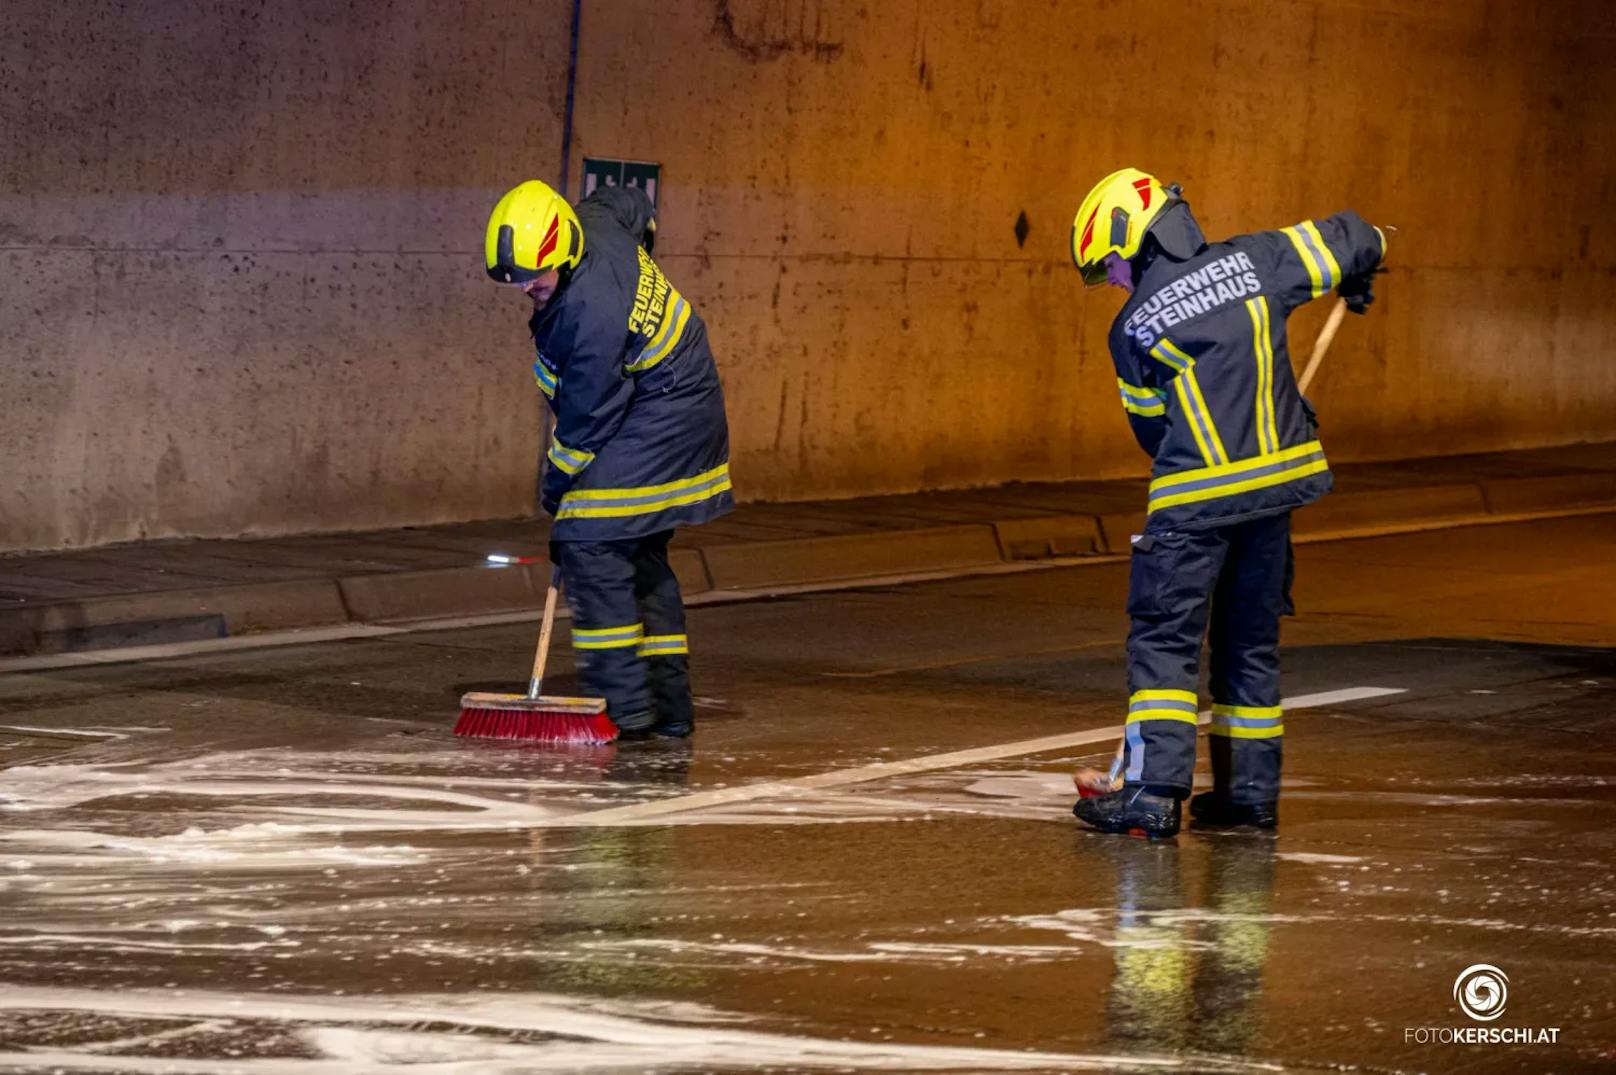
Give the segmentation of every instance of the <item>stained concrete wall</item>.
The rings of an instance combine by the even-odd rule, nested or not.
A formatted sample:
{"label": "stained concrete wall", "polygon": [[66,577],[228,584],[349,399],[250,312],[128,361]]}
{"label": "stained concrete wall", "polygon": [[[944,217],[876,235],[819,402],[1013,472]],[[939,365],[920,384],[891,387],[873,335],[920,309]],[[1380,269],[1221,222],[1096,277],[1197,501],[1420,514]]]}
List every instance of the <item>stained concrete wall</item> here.
{"label": "stained concrete wall", "polygon": [[[1152,6],[1120,2],[767,0],[583,1],[574,153],[663,163],[661,262],[706,314],[730,396],[736,476],[745,498],[794,498],[1139,472],[1142,462],[1118,410],[1103,336],[1119,296],[1080,290],[1064,245],[1074,204],[1093,179],[1126,162],[1181,180],[1213,237],[1352,207],[1400,228],[1380,305],[1345,329],[1315,392],[1335,456],[1362,459],[1616,437],[1616,249],[1612,231],[1616,16],[1587,0],[1532,6],[1501,0],[1204,0]],[[512,179],[557,171],[569,2],[180,3],[152,5],[21,0],[5,40],[0,203],[0,449],[13,474],[0,488],[0,549],[100,542],[144,536],[339,529],[529,511],[539,436],[518,304],[481,281],[475,244],[488,203]],[[1309,339],[1323,308],[1297,315],[1296,336]]]}
{"label": "stained concrete wall", "polygon": [[0,316],[0,549],[91,544],[152,536],[291,532],[516,514],[531,504],[541,409],[526,388],[522,300],[488,286],[478,259],[481,222],[511,172],[556,173],[570,6],[565,0],[456,0],[116,2],[8,3],[0,93]]}

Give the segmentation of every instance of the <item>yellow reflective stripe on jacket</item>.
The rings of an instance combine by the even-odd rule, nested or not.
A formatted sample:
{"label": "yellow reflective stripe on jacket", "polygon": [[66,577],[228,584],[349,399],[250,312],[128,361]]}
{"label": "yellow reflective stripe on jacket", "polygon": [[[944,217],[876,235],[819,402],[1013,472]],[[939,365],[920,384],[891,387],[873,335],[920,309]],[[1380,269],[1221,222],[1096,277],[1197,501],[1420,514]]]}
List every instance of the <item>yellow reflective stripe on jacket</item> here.
{"label": "yellow reflective stripe on jacket", "polygon": [[1262,454],[1274,454],[1279,448],[1274,396],[1274,362],[1267,299],[1261,296],[1245,302],[1253,324],[1253,345],[1257,366],[1257,381],[1254,418],[1259,450]]}
{"label": "yellow reflective stripe on jacket", "polygon": [[1310,441],[1282,451],[1235,462],[1162,476],[1151,482],[1147,513],[1186,503],[1198,502],[1281,484],[1326,471],[1328,467],[1320,442]]}
{"label": "yellow reflective stripe on jacket", "polygon": [[576,475],[592,463],[596,457],[594,453],[569,448],[554,438],[547,454],[549,461],[569,475]]}
{"label": "yellow reflective stripe on jacket", "polygon": [[684,634],[670,634],[666,635],[646,635],[637,648],[637,655],[643,657],[652,656],[680,655],[689,653],[688,636]]}
{"label": "yellow reflective stripe on jacket", "polygon": [[1164,336],[1150,351],[1151,356],[1178,373],[1173,383],[1196,443],[1206,463],[1210,466],[1228,462],[1229,458],[1224,448],[1193,370],[1195,360],[1169,339]]}
{"label": "yellow reflective stripe on jacket", "polygon": [[1210,734],[1234,738],[1253,739],[1281,737],[1284,732],[1281,706],[1261,707],[1214,704]]}
{"label": "yellow reflective stripe on jacket", "polygon": [[533,367],[535,381],[541,392],[553,400],[559,385],[558,378],[541,362],[534,362]]}
{"label": "yellow reflective stripe on jacket", "polygon": [[1174,386],[1186,415],[1193,435],[1206,463],[1211,466],[1227,463],[1229,459],[1222,443],[1193,369],[1189,369],[1174,380]]}
{"label": "yellow reflective stripe on jacket", "polygon": [[1149,352],[1155,359],[1179,373],[1185,372],[1194,364],[1194,360],[1168,339],[1163,337]]}
{"label": "yellow reflective stripe on jacket", "polygon": [[1339,283],[1340,272],[1339,267],[1316,227],[1311,221],[1299,225],[1282,229],[1297,251],[1309,275],[1312,298],[1320,297]]}
{"label": "yellow reflective stripe on jacket", "polygon": [[728,462],[694,477],[654,486],[576,490],[563,494],[556,519],[621,517],[659,512],[670,508],[693,503],[718,495],[732,488],[729,473]]}
{"label": "yellow reflective stripe on jacket", "polygon": [[670,288],[667,311],[657,332],[646,344],[639,357],[625,367],[631,372],[640,372],[652,368],[671,353],[680,340],[690,317],[691,307],[677,291]]}
{"label": "yellow reflective stripe on jacket", "polygon": [[1326,290],[1330,290],[1341,283],[1342,275],[1338,262],[1316,225],[1313,221],[1307,221],[1299,225],[1305,239],[1311,240],[1310,247],[1319,259],[1321,270],[1325,277]]}
{"label": "yellow reflective stripe on jacket", "polygon": [[1126,721],[1130,724],[1148,720],[1168,720],[1196,724],[1198,719],[1198,699],[1194,692],[1176,689],[1144,689],[1131,693]]}
{"label": "yellow reflective stripe on jacket", "polygon": [[644,636],[643,624],[637,623],[616,627],[586,629],[574,627],[572,631],[572,643],[575,649],[589,650],[636,647],[640,644]]}
{"label": "yellow reflective stripe on jacket", "polygon": [[1121,379],[1117,378],[1124,408],[1127,412],[1146,417],[1162,416],[1165,412],[1165,393],[1160,390],[1131,385]]}

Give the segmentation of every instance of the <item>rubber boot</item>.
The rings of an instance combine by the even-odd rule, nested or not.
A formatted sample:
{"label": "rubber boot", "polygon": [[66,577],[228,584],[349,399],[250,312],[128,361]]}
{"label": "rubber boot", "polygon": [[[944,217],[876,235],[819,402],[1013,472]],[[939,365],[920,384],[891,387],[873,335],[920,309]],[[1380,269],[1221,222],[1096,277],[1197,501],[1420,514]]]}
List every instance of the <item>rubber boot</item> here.
{"label": "rubber boot", "polygon": [[1097,830],[1109,833],[1141,835],[1152,838],[1167,838],[1176,835],[1179,829],[1181,816],[1179,800],[1175,797],[1151,793],[1143,785],[1125,785],[1122,789],[1103,796],[1079,799],[1073,808],[1074,815]]}
{"label": "rubber boot", "polygon": [[1193,796],[1190,801],[1190,813],[1198,826],[1213,827],[1232,827],[1247,826],[1270,830],[1276,828],[1278,823],[1277,800],[1257,803],[1238,803],[1231,800],[1223,790],[1215,789]]}
{"label": "rubber boot", "polygon": [[624,742],[649,739],[652,735],[656,722],[656,717],[652,710],[647,709],[625,714],[621,717],[613,716],[612,719],[619,729],[619,741]]}
{"label": "rubber boot", "polygon": [[656,736],[668,738],[687,738],[694,730],[694,706],[690,689],[687,656],[677,656],[647,658],[650,687],[656,719],[653,731]]}

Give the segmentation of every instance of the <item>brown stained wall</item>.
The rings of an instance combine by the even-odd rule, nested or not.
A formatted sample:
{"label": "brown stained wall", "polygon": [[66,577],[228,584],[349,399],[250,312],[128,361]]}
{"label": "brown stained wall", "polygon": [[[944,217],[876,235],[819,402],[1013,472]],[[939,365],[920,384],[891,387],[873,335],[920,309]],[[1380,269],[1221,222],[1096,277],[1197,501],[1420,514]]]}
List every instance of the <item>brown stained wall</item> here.
{"label": "brown stained wall", "polygon": [[[664,162],[667,268],[708,313],[730,391],[738,481],[750,496],[785,498],[1140,472],[1144,463],[1118,408],[1104,334],[1121,294],[1082,291],[1066,252],[1071,216],[1088,185],[1115,167],[1133,163],[1183,182],[1210,236],[1280,226],[1349,206],[1400,229],[1379,307],[1347,325],[1315,390],[1327,444],[1340,459],[1394,457],[1616,437],[1616,259],[1612,46],[1616,16],[1599,3],[1210,0],[1161,4],[996,1],[870,4],[839,0],[715,4],[684,0],[684,31],[637,21],[613,36],[587,26],[584,72],[585,95],[579,130],[586,144],[627,147]],[[1322,302],[1296,316],[1296,339],[1310,343],[1327,309]],[[728,15],[704,36],[692,31],[713,10]],[[1013,224],[1024,211],[1032,230],[1018,248]],[[634,58],[656,51],[662,63],[636,67]]]}
{"label": "brown stained wall", "polygon": [[[1182,181],[1213,238],[1351,207],[1400,228],[1379,306],[1347,325],[1314,392],[1334,456],[1366,459],[1616,437],[1616,282],[1613,9],[1585,0],[1532,5],[1503,0],[1205,0],[1154,5],[1076,0],[662,0],[584,0],[574,171],[581,153],[660,160],[664,185],[659,260],[707,317],[730,396],[736,477],[743,497],[783,499],[1139,472],[1144,464],[1122,418],[1103,338],[1120,295],[1082,292],[1066,253],[1069,219],[1088,184],[1116,166],[1133,163]],[[539,408],[528,380],[520,301],[485,284],[476,261],[482,218],[502,186],[557,171],[569,0],[119,3],[21,1],[10,6],[0,80],[0,367],[0,549],[88,544],[146,536],[338,529],[513,514],[530,510]],[[1310,340],[1323,308],[1295,319],[1295,338]]]}

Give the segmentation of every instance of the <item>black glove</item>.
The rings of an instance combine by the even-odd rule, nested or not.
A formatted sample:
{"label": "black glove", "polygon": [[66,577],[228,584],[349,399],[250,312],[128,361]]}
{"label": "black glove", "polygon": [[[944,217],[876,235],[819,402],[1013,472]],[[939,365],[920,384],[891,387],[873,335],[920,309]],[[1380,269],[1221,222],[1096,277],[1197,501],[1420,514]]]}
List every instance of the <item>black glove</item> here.
{"label": "black glove", "polygon": [[553,463],[547,461],[545,472],[541,483],[539,500],[541,509],[552,517],[556,515],[561,499],[573,484],[573,479]]}
{"label": "black glove", "polygon": [[1362,315],[1375,298],[1372,287],[1375,274],[1386,272],[1385,268],[1377,267],[1368,271],[1346,277],[1337,289],[1338,295],[1346,301],[1349,312]]}

